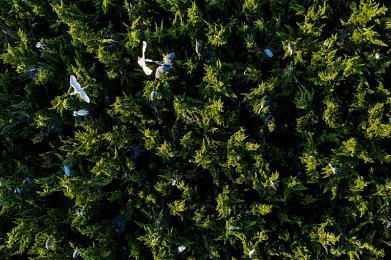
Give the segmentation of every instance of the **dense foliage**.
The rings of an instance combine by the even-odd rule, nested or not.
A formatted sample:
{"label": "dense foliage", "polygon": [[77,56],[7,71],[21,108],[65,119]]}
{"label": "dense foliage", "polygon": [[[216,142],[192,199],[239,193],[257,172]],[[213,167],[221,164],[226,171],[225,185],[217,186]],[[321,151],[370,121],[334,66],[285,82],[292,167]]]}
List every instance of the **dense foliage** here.
{"label": "dense foliage", "polygon": [[[280,259],[382,258],[391,254],[391,179],[390,175],[391,97],[390,93],[391,71],[391,5],[386,1],[360,0],[28,0],[0,0],[0,258],[63,259],[75,258],[92,259],[235,259],[239,258]],[[147,76],[137,62],[142,53],[142,41],[147,42],[145,57],[160,61],[167,53],[175,52],[172,66],[156,80],[155,73]],[[69,76],[73,74],[92,101],[87,103],[77,95],[72,95]],[[72,114],[81,109],[88,110],[88,115],[80,116]],[[153,71],[160,65],[147,63]]]}

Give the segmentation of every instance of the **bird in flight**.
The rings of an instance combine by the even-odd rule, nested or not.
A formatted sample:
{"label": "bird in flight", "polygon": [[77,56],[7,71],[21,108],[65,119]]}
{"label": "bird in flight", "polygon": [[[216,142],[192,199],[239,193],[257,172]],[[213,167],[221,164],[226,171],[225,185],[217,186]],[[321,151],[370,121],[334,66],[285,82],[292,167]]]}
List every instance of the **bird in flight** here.
{"label": "bird in flight", "polygon": [[74,75],[70,75],[70,84],[73,88],[74,90],[75,91],[70,94],[73,95],[79,94],[80,96],[85,102],[90,103],[90,100],[88,96],[84,90],[77,81]]}

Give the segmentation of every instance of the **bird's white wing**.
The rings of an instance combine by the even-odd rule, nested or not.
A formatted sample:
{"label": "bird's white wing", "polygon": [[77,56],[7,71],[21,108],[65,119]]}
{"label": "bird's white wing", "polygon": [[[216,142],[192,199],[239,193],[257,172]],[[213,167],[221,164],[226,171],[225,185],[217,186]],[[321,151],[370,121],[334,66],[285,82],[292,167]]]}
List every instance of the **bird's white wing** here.
{"label": "bird's white wing", "polygon": [[160,78],[161,74],[163,74],[164,73],[163,68],[165,66],[162,65],[158,67],[155,72],[155,78]]}
{"label": "bird's white wing", "polygon": [[142,67],[146,75],[151,75],[152,73],[152,69],[151,69],[145,65]]}
{"label": "bird's white wing", "polygon": [[148,68],[145,62],[145,59],[141,57],[142,58],[138,57],[138,63],[142,68],[146,75],[151,75],[152,71],[149,67]]}
{"label": "bird's white wing", "polygon": [[84,90],[81,90],[79,93],[81,98],[88,103],[90,103],[90,100],[88,96]]}
{"label": "bird's white wing", "polygon": [[164,60],[163,58],[165,64],[172,64],[173,62],[174,57],[175,59],[175,53],[171,53],[167,54],[164,58]]}
{"label": "bird's white wing", "polygon": [[160,66],[156,69],[155,76],[155,78],[160,78],[161,74],[162,74],[167,71],[171,68],[172,68],[172,65],[170,64],[164,64]]}
{"label": "bird's white wing", "polygon": [[145,59],[141,57],[138,57],[138,63],[140,67],[143,67],[145,64]]}
{"label": "bird's white wing", "polygon": [[89,113],[89,111],[84,109],[80,109],[82,110],[77,111],[77,114],[80,116],[87,116]]}
{"label": "bird's white wing", "polygon": [[80,92],[81,88],[82,89],[80,85],[77,81],[74,75],[71,75],[70,78],[70,85],[74,88],[75,92]]}

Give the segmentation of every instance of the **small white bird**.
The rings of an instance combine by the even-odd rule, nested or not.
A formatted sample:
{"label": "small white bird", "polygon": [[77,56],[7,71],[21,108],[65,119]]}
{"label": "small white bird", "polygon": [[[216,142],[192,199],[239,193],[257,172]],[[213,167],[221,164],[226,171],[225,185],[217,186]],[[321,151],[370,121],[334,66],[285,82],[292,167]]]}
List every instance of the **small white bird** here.
{"label": "small white bird", "polygon": [[21,189],[18,187],[17,186],[14,190],[14,194],[19,195],[21,194]]}
{"label": "small white bird", "polygon": [[265,56],[269,58],[273,57],[273,53],[270,49],[266,48],[263,50]]}
{"label": "small white bird", "polygon": [[155,78],[160,78],[161,74],[162,74],[167,71],[173,67],[173,60],[175,57],[175,53],[169,53],[164,57],[163,62],[156,70],[155,74]]}
{"label": "small white bird", "polygon": [[182,253],[186,248],[186,246],[182,245],[178,247],[178,253]]}
{"label": "small white bird", "polygon": [[77,81],[74,75],[70,75],[70,85],[74,88],[74,92],[71,93],[71,95],[79,94],[82,99],[88,103],[90,103],[90,100],[88,96],[84,90]]}
{"label": "small white bird", "polygon": [[83,208],[78,208],[76,211],[77,216],[79,217],[83,216]]}
{"label": "small white bird", "polygon": [[51,250],[52,244],[52,239],[49,237],[46,241],[46,242],[45,246],[47,250]]}
{"label": "small white bird", "polygon": [[84,109],[80,109],[82,110],[74,111],[73,112],[73,116],[87,116],[89,113],[89,111]]}
{"label": "small white bird", "polygon": [[374,56],[375,59],[378,60],[380,59],[380,54],[379,53],[375,53]]}
{"label": "small white bird", "polygon": [[200,54],[201,53],[202,45],[202,41],[197,39],[196,38],[195,50],[197,54]]}
{"label": "small white bird", "polygon": [[252,249],[251,252],[250,250],[248,254],[250,258],[254,258],[253,257],[255,253],[255,249]]}
{"label": "small white bird", "polygon": [[144,41],[141,43],[143,43],[142,50],[142,57],[138,57],[138,63],[141,67],[146,75],[150,75],[152,74],[152,70],[148,67],[147,66],[146,64],[145,53],[147,45],[148,44]]}
{"label": "small white bird", "polygon": [[258,114],[264,109],[269,107],[270,101],[268,100],[265,102],[263,102],[258,110],[257,114]]}
{"label": "small white bird", "polygon": [[153,90],[150,94],[150,101],[152,101],[156,99],[158,94],[156,90]]}
{"label": "small white bird", "polygon": [[230,226],[229,229],[229,231],[234,232],[238,231],[238,228],[235,226]]}
{"label": "small white bird", "polygon": [[338,169],[329,163],[328,164],[331,169],[334,175],[335,174],[336,174],[338,170],[336,170]]}
{"label": "small white bird", "polygon": [[172,186],[177,186],[178,182],[178,179],[174,179],[172,182]]}
{"label": "small white bird", "polygon": [[44,47],[45,46],[41,43],[43,42],[38,41],[40,42],[37,42],[35,46],[37,47],[35,48],[42,49],[43,51]]}
{"label": "small white bird", "polygon": [[73,258],[77,258],[81,255],[80,251],[76,250],[73,252],[72,258],[73,256]]}
{"label": "small white bird", "polygon": [[293,51],[294,49],[292,45],[290,44],[292,43],[288,43],[288,50],[290,54],[291,57],[293,55]]}

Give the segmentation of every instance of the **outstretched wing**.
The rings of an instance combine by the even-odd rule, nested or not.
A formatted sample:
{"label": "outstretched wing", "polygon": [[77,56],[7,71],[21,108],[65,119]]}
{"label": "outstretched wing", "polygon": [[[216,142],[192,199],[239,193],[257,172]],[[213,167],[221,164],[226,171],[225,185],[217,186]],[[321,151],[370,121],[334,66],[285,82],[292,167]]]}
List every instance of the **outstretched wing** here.
{"label": "outstretched wing", "polygon": [[175,57],[175,53],[170,53],[166,55],[163,59],[165,64],[170,64],[170,65],[172,64]]}
{"label": "outstretched wing", "polygon": [[70,85],[74,88],[75,92],[79,92],[81,90],[81,86],[80,85],[77,81],[74,75],[70,75]]}
{"label": "outstretched wing", "polygon": [[151,75],[152,71],[149,67],[148,68],[145,62],[145,59],[141,57],[138,57],[138,63],[142,68],[143,70],[146,75]]}
{"label": "outstretched wing", "polygon": [[90,103],[90,100],[88,96],[84,90],[81,90],[80,93],[79,92],[81,98],[88,103]]}
{"label": "outstretched wing", "polygon": [[156,69],[155,76],[155,78],[160,78],[160,77],[163,73],[167,71],[171,68],[172,68],[172,65],[170,64],[164,64],[160,66]]}

